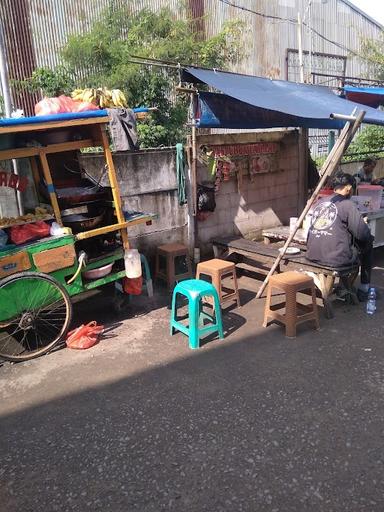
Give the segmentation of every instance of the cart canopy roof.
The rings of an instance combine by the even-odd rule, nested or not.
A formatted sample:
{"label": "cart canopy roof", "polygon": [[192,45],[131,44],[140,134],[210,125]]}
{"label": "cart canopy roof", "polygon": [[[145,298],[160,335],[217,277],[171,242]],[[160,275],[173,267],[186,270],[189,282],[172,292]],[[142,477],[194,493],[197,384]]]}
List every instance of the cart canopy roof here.
{"label": "cart canopy roof", "polygon": [[192,83],[204,83],[216,89],[222,93],[200,92],[196,115],[199,120],[199,128],[221,128],[248,129],[286,127],[296,127],[338,129],[344,127],[345,121],[331,119],[331,114],[351,115],[355,108],[366,111],[363,123],[384,125],[384,112],[347,100],[336,95],[327,87],[297,83],[226,72],[187,67],[183,71],[183,80]]}

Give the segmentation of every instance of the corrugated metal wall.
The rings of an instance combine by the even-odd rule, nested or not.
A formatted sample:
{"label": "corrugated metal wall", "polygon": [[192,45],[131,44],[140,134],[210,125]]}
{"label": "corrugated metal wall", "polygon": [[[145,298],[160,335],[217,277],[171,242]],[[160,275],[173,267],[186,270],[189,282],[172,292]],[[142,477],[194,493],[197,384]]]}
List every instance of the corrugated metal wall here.
{"label": "corrugated metal wall", "polygon": [[[168,5],[179,16],[184,17],[191,13],[206,16],[200,26],[204,28],[207,35],[215,35],[225,21],[231,19],[241,19],[244,23],[242,34],[244,56],[236,66],[236,70],[247,73],[275,78],[286,78],[286,48],[297,48],[297,27],[295,22],[298,12],[305,14],[308,0],[205,0],[188,0],[184,2],[175,0],[93,0],[87,3],[83,0],[1,0],[0,13],[4,24],[10,76],[13,80],[27,78],[35,67],[45,66],[53,67],[60,63],[60,52],[70,34],[85,33],[105,8],[132,5],[137,9],[148,7],[155,10]],[[366,65],[359,59],[353,56],[351,52],[359,53],[362,37],[377,38],[381,31],[380,26],[362,15],[343,0],[312,0],[311,7],[306,14],[306,21],[326,38],[341,45],[342,49],[316,35],[311,36],[305,31],[303,43],[304,50],[348,56],[346,74],[353,76],[366,76],[368,72]],[[36,98],[23,94],[14,97],[15,105],[24,107],[30,114]],[[285,21],[259,16],[249,11],[253,11],[294,21]]]}

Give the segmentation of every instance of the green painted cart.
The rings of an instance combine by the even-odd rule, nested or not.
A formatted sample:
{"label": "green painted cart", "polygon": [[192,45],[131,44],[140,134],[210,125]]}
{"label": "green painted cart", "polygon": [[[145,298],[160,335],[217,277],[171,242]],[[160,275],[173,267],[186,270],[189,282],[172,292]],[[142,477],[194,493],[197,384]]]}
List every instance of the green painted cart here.
{"label": "green painted cart", "polygon": [[[0,357],[12,361],[27,360],[49,352],[63,340],[70,326],[72,315],[72,305],[71,298],[123,278],[125,274],[123,263],[124,251],[129,248],[127,228],[136,224],[151,223],[153,216],[143,214],[126,221],[122,209],[119,188],[106,133],[107,113],[101,110],[97,115],[71,116],[65,119],[37,122],[33,117],[30,124],[26,118],[20,123],[0,124],[0,138],[14,136],[20,140],[32,134],[34,139],[49,133],[62,133],[64,129],[69,133],[73,130],[76,135],[70,141],[32,146],[18,147],[0,150],[0,161],[16,158],[30,158],[36,189],[42,176],[47,187],[56,222],[64,227],[60,208],[47,156],[92,146],[102,146],[106,160],[111,191],[114,223],[73,234],[47,237],[21,246],[11,246],[0,251]],[[94,255],[86,261],[86,271],[112,264],[112,272],[94,280],[85,280],[82,265],[81,248],[84,241],[101,237],[118,233],[120,242],[113,250]]]}

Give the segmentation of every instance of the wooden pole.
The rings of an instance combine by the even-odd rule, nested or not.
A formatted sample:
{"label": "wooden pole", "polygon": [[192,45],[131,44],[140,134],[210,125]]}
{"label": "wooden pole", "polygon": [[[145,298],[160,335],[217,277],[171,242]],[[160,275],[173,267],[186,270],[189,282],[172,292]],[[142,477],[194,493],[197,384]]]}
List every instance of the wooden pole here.
{"label": "wooden pole", "polygon": [[196,216],[197,212],[197,159],[196,136],[196,127],[195,120],[193,120],[192,129],[192,150],[191,173],[191,184],[192,198],[193,212],[193,216]]}
{"label": "wooden pole", "polygon": [[50,199],[54,212],[55,217],[57,222],[61,227],[63,226],[62,222],[60,209],[58,203],[57,197],[53,183],[51,174],[46,154],[42,151],[39,155],[40,160],[49,195],[50,195]]}
{"label": "wooden pole", "polygon": [[308,155],[309,151],[308,144],[308,128],[302,128],[299,130],[298,157],[299,166],[298,181],[298,211],[300,211],[304,208],[306,203],[306,199],[308,195]]}
{"label": "wooden pole", "polygon": [[[112,154],[110,148],[105,125],[100,125],[101,138],[105,159],[107,164],[109,180],[112,192],[117,219],[119,224],[125,224],[125,219],[124,214],[122,208],[121,198],[119,185],[118,183],[115,169]],[[126,228],[122,228],[120,231],[123,243],[124,250],[129,250],[129,243],[128,236]]]}
{"label": "wooden pole", "polygon": [[260,288],[255,298],[260,298],[270,278],[274,273],[285,254],[296,233],[298,228],[302,223],[306,215],[310,209],[321,189],[329,178],[333,175],[345,151],[352,140],[354,135],[361,124],[365,114],[365,111],[361,111],[355,119],[353,125],[349,120],[344,127],[339,138],[324,164],[320,173],[321,177],[318,184],[311,197],[308,201],[298,220],[295,228],[290,234],[282,249],[276,259]]}

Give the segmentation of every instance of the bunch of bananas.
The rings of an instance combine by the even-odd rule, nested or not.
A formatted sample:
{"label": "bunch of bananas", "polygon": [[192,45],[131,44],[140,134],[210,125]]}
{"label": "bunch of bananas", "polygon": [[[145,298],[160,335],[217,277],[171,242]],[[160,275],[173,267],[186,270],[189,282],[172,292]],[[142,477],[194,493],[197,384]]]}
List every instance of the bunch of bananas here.
{"label": "bunch of bananas", "polygon": [[84,89],[75,89],[71,94],[72,99],[76,101],[89,102],[93,103],[101,108],[127,107],[128,105],[126,98],[123,92],[118,89],[114,89],[110,90],[105,88],[88,88]]}

